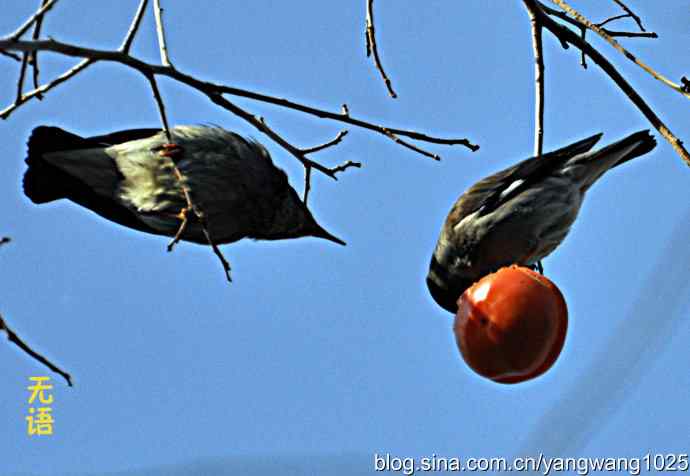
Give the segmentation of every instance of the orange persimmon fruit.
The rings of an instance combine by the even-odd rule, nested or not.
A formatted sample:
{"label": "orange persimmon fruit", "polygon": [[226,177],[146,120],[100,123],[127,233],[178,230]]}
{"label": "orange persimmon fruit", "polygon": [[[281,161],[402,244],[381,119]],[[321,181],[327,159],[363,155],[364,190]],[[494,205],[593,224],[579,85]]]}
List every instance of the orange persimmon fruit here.
{"label": "orange persimmon fruit", "polygon": [[537,377],[549,369],[557,359],[564,345],[568,320],[566,303],[559,289],[549,279],[527,268],[515,266],[501,268],[496,272],[486,276],[467,289],[458,300],[458,311],[455,318],[454,331],[459,349],[466,363],[477,373],[498,383],[517,383]]}

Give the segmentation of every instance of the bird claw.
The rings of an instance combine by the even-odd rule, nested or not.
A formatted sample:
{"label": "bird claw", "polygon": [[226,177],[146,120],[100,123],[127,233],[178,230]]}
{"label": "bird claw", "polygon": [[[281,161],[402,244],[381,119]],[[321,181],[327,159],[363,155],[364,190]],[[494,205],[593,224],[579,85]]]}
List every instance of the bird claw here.
{"label": "bird claw", "polygon": [[176,158],[182,155],[184,151],[183,147],[177,144],[171,143],[167,143],[155,148],[154,151],[157,151],[160,156],[171,158]]}
{"label": "bird claw", "polygon": [[530,266],[530,268],[542,275],[544,274],[544,270],[541,261],[537,261],[536,263]]}

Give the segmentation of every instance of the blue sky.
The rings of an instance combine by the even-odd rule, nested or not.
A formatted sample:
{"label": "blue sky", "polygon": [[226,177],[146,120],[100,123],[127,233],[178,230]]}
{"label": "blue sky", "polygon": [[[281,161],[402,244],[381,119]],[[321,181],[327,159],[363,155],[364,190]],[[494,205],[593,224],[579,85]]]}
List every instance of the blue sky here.
{"label": "blue sky", "polygon": [[[211,250],[184,242],[168,255],[165,239],[126,230],[66,201],[37,207],[20,192],[26,141],[33,126],[50,123],[86,135],[160,124],[146,80],[114,64],[99,64],[0,123],[0,233],[14,239],[0,250],[1,313],[22,337],[74,374],[73,389],[54,376],[55,435],[39,438],[26,436],[28,377],[49,373],[8,343],[0,343],[0,449],[0,472],[38,474],[151,474],[155,473],[204,474],[203,465],[266,474],[290,465],[299,473],[369,474],[374,452],[405,456],[510,457],[522,451],[578,456],[642,457],[647,453],[688,453],[690,366],[687,285],[680,277],[689,260],[685,247],[667,250],[675,228],[688,222],[690,170],[659,135],[656,151],[609,174],[589,192],[578,220],[564,244],[544,262],[546,273],[563,291],[571,313],[566,346],[556,365],[540,379],[514,386],[500,386],[475,376],[461,360],[452,335],[452,318],[433,304],[423,281],[440,226],[453,202],[473,181],[530,155],[533,149],[533,63],[528,18],[520,2],[377,2],[378,47],[399,98],[392,101],[364,51],[364,2],[206,2],[165,2],[171,60],[182,70],[201,78],[284,97],[334,111],[347,102],[352,116],[436,135],[467,137],[482,146],[475,154],[462,147],[425,146],[444,157],[439,164],[400,147],[383,137],[352,128],[342,144],[315,157],[327,165],[355,159],[365,165],[341,175],[337,182],[315,174],[309,204],[320,223],[349,244],[346,248],[315,239],[268,243],[244,241],[223,248],[233,267],[234,282],[228,286]],[[584,71],[574,48],[566,51],[546,32],[546,151],[602,131],[604,144],[650,126],[593,63]],[[45,21],[44,32],[60,40],[113,49],[119,46],[138,2],[62,1]],[[629,2],[660,39],[624,41],[632,51],[675,81],[688,72],[688,9],[685,1]],[[215,123],[261,140],[301,192],[302,166],[265,136],[192,91],[164,79],[160,86],[173,124]],[[690,140],[688,102],[591,37],[681,139]],[[329,140],[345,126],[238,98],[237,103],[265,119],[296,146],[307,147]],[[0,32],[12,32],[39,2],[3,2]],[[140,58],[158,62],[152,14],[148,13],[132,52]],[[17,66],[0,56],[0,96],[3,106],[14,98]],[[597,21],[617,13],[614,2],[579,1],[574,4]],[[75,62],[43,54],[41,66],[44,80]]]}

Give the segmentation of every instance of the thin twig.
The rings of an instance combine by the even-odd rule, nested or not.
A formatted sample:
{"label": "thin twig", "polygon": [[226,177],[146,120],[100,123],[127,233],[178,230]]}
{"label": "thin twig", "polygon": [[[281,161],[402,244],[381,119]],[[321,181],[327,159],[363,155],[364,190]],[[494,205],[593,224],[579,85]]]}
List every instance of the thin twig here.
{"label": "thin twig", "polygon": [[533,49],[535,61],[535,129],[534,152],[535,157],[541,157],[543,149],[544,123],[544,67],[543,56],[542,33],[542,27],[535,12],[529,7],[527,9],[531,23]]}
{"label": "thin twig", "polygon": [[[154,76],[151,74],[147,76],[149,80],[160,115],[161,120],[168,143],[160,151],[161,156],[168,157],[171,161],[174,173],[177,179],[186,202],[186,207],[180,211],[182,218],[179,228],[172,241],[168,244],[167,248],[168,252],[173,251],[174,246],[179,242],[188,224],[190,211],[194,213],[198,219],[208,243],[212,248],[214,252],[221,262],[228,282],[232,281],[230,274],[230,265],[212,238],[209,231],[204,211],[192,200],[191,191],[188,186],[186,179],[177,166],[176,162],[173,157],[174,153],[165,151],[175,145],[173,139],[169,126],[164,104]],[[184,150],[180,152],[184,155]]]}
{"label": "thin twig", "polygon": [[74,76],[97,61],[90,58],[86,58],[70,69],[52,81],[32,91],[22,95],[22,97],[0,112],[0,119],[7,119],[12,112],[24,103],[34,97],[38,97],[43,94]]}
{"label": "thin twig", "polygon": [[318,163],[307,158],[301,150],[295,147],[286,140],[267,125],[263,118],[257,117],[241,108],[225,98],[218,93],[209,95],[210,100],[219,105],[253,125],[253,126],[266,135],[290,153],[301,162],[304,167],[310,166],[322,173],[336,180],[337,178],[332,170]]}
{"label": "thin twig", "polygon": [[397,95],[393,89],[391,81],[385,72],[380,59],[377,46],[375,34],[375,29],[373,9],[373,4],[374,0],[367,0],[366,5],[367,5],[366,28],[365,34],[366,38],[366,52],[368,57],[373,55],[374,63],[384,82],[389,94],[393,98],[397,98]]}
{"label": "thin twig", "polygon": [[317,152],[336,145],[341,142],[344,137],[348,134],[348,130],[342,130],[337,134],[335,138],[323,144],[312,147],[311,148],[301,149],[301,152],[305,155]]}
{"label": "thin twig", "polygon": [[532,8],[542,26],[546,28],[561,41],[565,41],[584,51],[616,84],[621,90],[642,113],[656,130],[667,140],[682,159],[690,166],[690,155],[683,145],[682,141],[677,138],[636,91],[606,58],[587,42],[582,40],[576,33],[553,20],[540,7],[537,0],[522,0],[527,8]]}
{"label": "thin twig", "polygon": [[47,367],[52,371],[62,376],[67,382],[68,386],[73,386],[70,374],[62,370],[42,355],[32,349],[18,337],[16,333],[11,330],[1,315],[0,316],[0,331],[3,331],[7,334],[8,340],[16,345],[27,354]]}
{"label": "thin twig", "polygon": [[205,217],[202,213],[199,217],[203,232],[206,238],[209,245],[211,246],[214,253],[218,258],[222,265],[228,282],[232,282],[231,273],[231,268],[229,263],[222,253],[219,248],[210,235]]}
{"label": "thin twig", "polygon": [[21,57],[20,56],[10,52],[2,51],[0,49],[0,55],[5,56],[14,60],[18,62],[21,61]]}
{"label": "thin twig", "polygon": [[440,138],[413,131],[383,126],[361,120],[340,112],[332,112],[312,107],[292,101],[234,87],[199,80],[176,69],[147,63],[133,57],[117,51],[109,51],[86,48],[49,39],[36,41],[16,41],[0,40],[0,50],[25,51],[39,50],[56,52],[68,56],[87,58],[94,60],[120,63],[136,70],[145,75],[150,74],[166,76],[202,92],[210,98],[221,94],[230,94],[234,96],[242,97],[298,111],[318,117],[348,124],[364,129],[370,130],[388,136],[390,132],[395,135],[429,143],[447,145],[462,145],[473,151],[479,150],[479,146],[472,143],[467,139],[445,138]]}
{"label": "thin twig", "polygon": [[[585,55],[584,51],[580,51],[581,58],[580,65],[585,69],[587,69],[586,55]],[[581,29],[580,27],[581,33],[581,37],[582,41],[586,41],[586,35],[587,29],[583,27]]]}
{"label": "thin twig", "polygon": [[162,125],[163,125],[163,130],[169,143],[173,142],[167,117],[164,103],[160,94],[155,77],[153,74],[146,75],[152,90],[158,109]]}
{"label": "thin twig", "polygon": [[167,46],[162,18],[163,10],[160,5],[160,0],[154,0],[154,10],[156,25],[159,47],[161,62],[164,66],[173,67],[170,61]]}
{"label": "thin twig", "polygon": [[58,0],[49,0],[41,5],[38,11],[13,33],[7,37],[2,39],[17,40],[35,23],[41,19],[44,14],[48,11],[56,4]]}
{"label": "thin twig", "polygon": [[22,58],[19,75],[18,77],[16,91],[15,100],[15,104],[20,101],[23,94],[23,90],[26,70],[27,69],[30,52],[24,52]]}
{"label": "thin twig", "polygon": [[621,7],[629,16],[633,18],[642,32],[646,31],[643,25],[639,16],[635,14],[632,10],[627,7],[627,5],[620,0],[612,0]]}
{"label": "thin twig", "polygon": [[[39,74],[38,53],[36,50],[29,55],[29,61],[32,65],[32,70],[33,86],[36,90],[39,86]],[[32,38],[35,42],[40,36],[40,33],[42,26],[45,13],[37,18],[34,29],[32,34]],[[39,94],[35,97],[39,100],[42,100],[42,95]],[[42,0],[42,5],[45,5],[49,0]]]}
{"label": "thin twig", "polygon": [[133,41],[139,28],[142,19],[144,15],[148,0],[141,0],[137,11],[133,19],[127,34],[119,50],[120,51],[125,54],[129,54],[130,49]]}
{"label": "thin twig", "polygon": [[626,13],[627,14],[622,14],[610,17],[601,22],[597,23],[597,26],[602,27],[608,23],[609,23],[616,20],[630,17],[630,15]]}
{"label": "thin twig", "polygon": [[311,189],[311,177],[312,167],[310,166],[306,166],[305,169],[305,181],[303,198],[303,202],[306,206],[307,202],[309,193]]}
{"label": "thin twig", "polygon": [[439,155],[429,152],[402,139],[395,133],[393,129],[388,129],[384,128],[384,134],[392,140],[398,144],[413,151],[437,161],[441,161],[441,157]]}
{"label": "thin twig", "polygon": [[[323,144],[304,149],[299,149],[302,155],[306,156],[308,154],[315,153],[336,145],[349,133],[346,129],[338,133],[335,138]],[[313,166],[309,164],[304,165],[305,171],[305,183],[304,188],[303,201],[306,205],[311,186],[311,174]],[[347,162],[336,167],[330,169],[331,173],[335,176],[336,173],[344,171],[350,167],[361,167],[361,163],[351,162],[353,161],[347,161]],[[262,124],[267,127],[265,121],[261,120]]]}
{"label": "thin twig", "polygon": [[617,31],[611,30],[604,28],[600,29],[607,35],[611,37],[639,38],[650,38],[655,39],[659,36],[654,32],[639,32]]}
{"label": "thin twig", "polygon": [[600,36],[632,62],[636,64],[656,79],[683,95],[690,100],[690,94],[683,91],[681,86],[671,81],[664,76],[657,72],[639,59],[627,50],[619,43],[601,28],[594,24],[565,2],[565,0],[550,0],[555,4],[565,11],[577,21]]}

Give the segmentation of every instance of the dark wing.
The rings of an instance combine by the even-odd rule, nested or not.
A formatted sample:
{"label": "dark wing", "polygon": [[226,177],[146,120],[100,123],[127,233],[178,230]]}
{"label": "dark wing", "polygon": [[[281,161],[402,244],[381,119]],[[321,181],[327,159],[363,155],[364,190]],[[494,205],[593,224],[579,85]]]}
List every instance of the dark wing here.
{"label": "dark wing", "polygon": [[529,158],[513,166],[480,180],[467,190],[457,202],[449,214],[447,222],[457,223],[464,217],[481,209],[480,214],[484,215],[493,211],[503,203],[509,200],[525,189],[542,180],[564,164],[568,160],[576,155],[586,152],[592,148],[602,137],[600,133],[538,157]]}
{"label": "dark wing", "polygon": [[162,130],[159,128],[143,128],[141,129],[135,129],[119,131],[108,134],[86,138],[85,140],[88,141],[90,147],[97,146],[110,146],[136,140],[145,139],[153,136]]}

